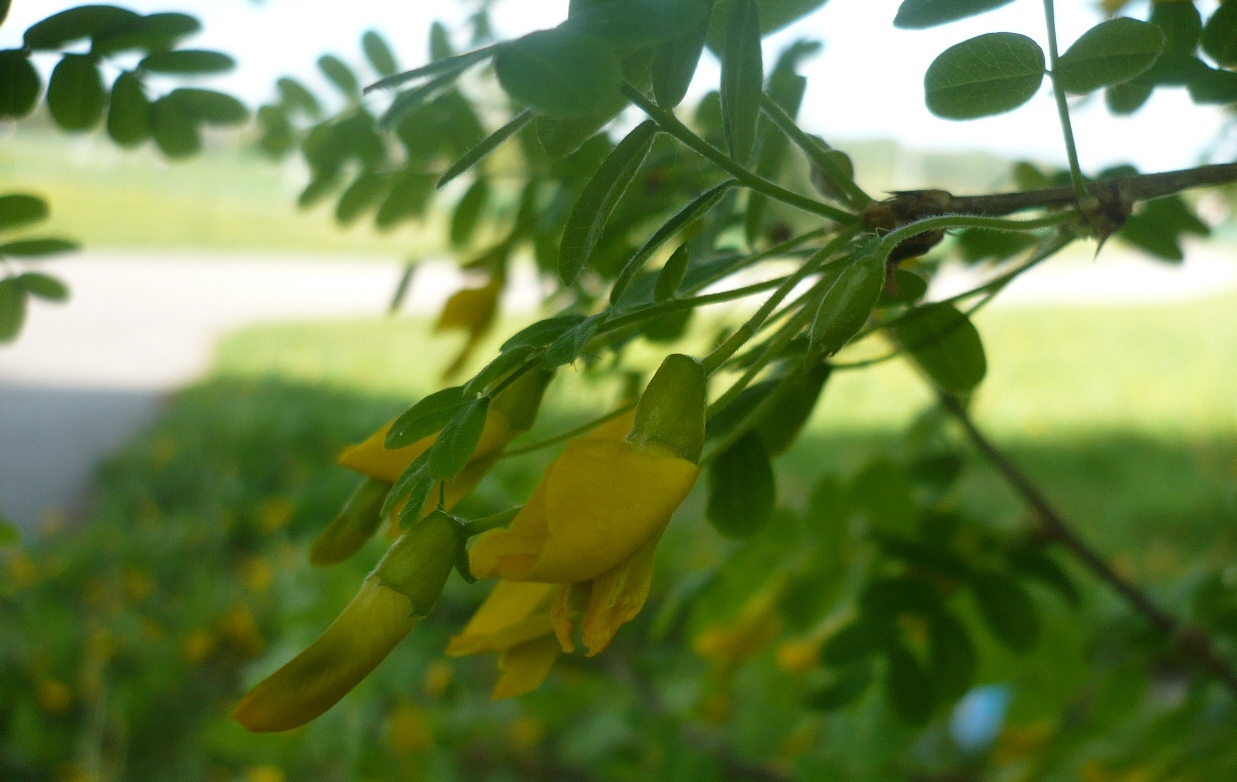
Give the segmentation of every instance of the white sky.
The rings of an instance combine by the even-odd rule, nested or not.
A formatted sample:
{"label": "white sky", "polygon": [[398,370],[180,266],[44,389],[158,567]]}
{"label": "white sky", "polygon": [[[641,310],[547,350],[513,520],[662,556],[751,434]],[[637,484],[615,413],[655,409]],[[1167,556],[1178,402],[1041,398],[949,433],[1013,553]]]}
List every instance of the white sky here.
{"label": "white sky", "polygon": [[[891,27],[898,0],[832,0],[817,13],[766,40],[766,63],[771,65],[779,50],[800,36],[823,40],[826,49],[803,69],[810,82],[802,118],[805,127],[830,139],[890,138],[924,149],[984,149],[1000,154],[1063,163],[1064,157],[1055,110],[1047,84],[1030,104],[1003,116],[961,123],[936,119],[924,107],[921,76],[934,57],[949,46],[983,32],[1006,30],[1027,34],[1046,47],[1041,2],[1020,0],[994,12],[927,31],[901,31]],[[129,0],[120,4],[143,12],[182,10],[198,15],[205,28],[188,46],[221,49],[240,61],[235,72],[208,81],[255,104],[272,96],[275,78],[290,74],[314,85],[324,85],[313,64],[321,53],[331,51],[354,63],[360,63],[359,36],[372,27],[384,33],[405,68],[425,62],[428,24],[437,17],[450,25],[464,18],[465,8],[452,0],[261,0]],[[1159,90],[1136,117],[1124,119],[1108,117],[1098,94],[1074,111],[1076,140],[1085,169],[1093,169],[1119,162],[1132,162],[1147,171],[1195,165],[1204,147],[1214,139],[1226,115],[1215,107],[1193,107],[1183,89]],[[503,0],[494,11],[495,28],[507,37],[553,25],[565,18],[567,0]],[[0,29],[0,48],[17,45],[23,29],[55,11],[81,4],[70,0],[14,0],[8,21]],[[1059,0],[1057,14],[1062,50],[1099,19],[1097,0]],[[701,66],[693,89],[697,96],[717,83],[717,65],[710,61]],[[1147,2],[1137,2],[1126,13],[1143,17]],[[1209,0],[1200,5],[1206,15],[1216,6]]]}

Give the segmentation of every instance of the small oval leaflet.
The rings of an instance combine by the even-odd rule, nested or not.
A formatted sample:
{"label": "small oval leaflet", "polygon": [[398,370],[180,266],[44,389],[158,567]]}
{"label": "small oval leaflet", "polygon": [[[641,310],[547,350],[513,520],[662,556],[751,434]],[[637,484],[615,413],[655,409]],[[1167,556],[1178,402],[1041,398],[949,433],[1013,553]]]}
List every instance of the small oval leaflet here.
{"label": "small oval leaflet", "polygon": [[650,120],[636,127],[613,149],[583,189],[567,219],[560,244],[560,277],[565,285],[572,285],[587,265],[601,236],[609,216],[632,181],[648,153],[658,130],[656,123]]}
{"label": "small oval leaflet", "polygon": [[726,537],[743,539],[750,537],[767,524],[773,513],[776,501],[776,481],[770,459],[759,436],[753,432],[749,432],[717,457],[709,469],[709,496],[706,512],[707,518],[715,529]]}
{"label": "small oval leaflet", "polygon": [[690,259],[688,244],[684,243],[677,248],[671,255],[658,273],[654,289],[654,302],[660,302],[673,298],[686,273]]}
{"label": "small oval leaflet", "polygon": [[835,354],[863,327],[878,301],[885,282],[885,254],[881,249],[881,239],[874,238],[856,252],[854,257],[848,261],[841,261],[844,265],[821,299],[810,330],[811,346],[827,355]]}
{"label": "small oval leaflet", "polygon": [[50,213],[47,204],[42,198],[27,194],[7,194],[0,197],[0,230],[9,230],[40,222],[47,219]]}
{"label": "small oval leaflet", "polygon": [[451,387],[431,394],[420,400],[394,421],[385,438],[384,446],[389,449],[401,448],[412,444],[439,431],[468,404],[461,387]]}
{"label": "small oval leaflet", "polygon": [[968,318],[948,303],[932,303],[915,309],[892,325],[892,332],[900,344],[944,391],[954,394],[965,394],[974,389],[986,374],[986,360],[979,334]]}
{"label": "small oval leaflet", "polygon": [[1223,2],[1206,23],[1201,33],[1201,43],[1203,50],[1222,66],[1237,66],[1237,5]]}
{"label": "small oval leaflet", "polygon": [[485,425],[490,399],[483,396],[469,402],[444,428],[429,451],[429,470],[432,477],[438,480],[449,480],[457,476],[464,468],[472,457]]}
{"label": "small oval leaflet", "polygon": [[709,0],[706,13],[696,28],[658,44],[654,51],[652,66],[652,87],[657,103],[664,108],[671,109],[678,105],[685,96],[702,54],[709,28],[713,2]]}
{"label": "small oval leaflet", "polygon": [[353,72],[342,60],[332,55],[324,55],[318,59],[318,67],[323,73],[346,97],[353,98],[359,96],[361,92],[359,83]]}
{"label": "small oval leaflet", "polygon": [[140,78],[132,72],[124,72],[119,75],[113,85],[107,119],[107,128],[109,136],[121,147],[133,147],[139,145],[149,138],[151,133],[150,112],[151,104],[145,93]]}
{"label": "small oval leaflet", "polygon": [[383,77],[389,77],[395,75],[399,69],[394,56],[385,40],[376,31],[368,30],[362,37],[362,47],[367,59],[376,72]]}
{"label": "small oval leaflet", "polygon": [[1091,28],[1060,56],[1054,76],[1063,89],[1074,94],[1083,94],[1105,87],[1125,82],[1147,71],[1163,51],[1166,38],[1159,26],[1127,18],[1118,18],[1103,22]]}
{"label": "small oval leaflet", "polygon": [[535,32],[502,47],[493,61],[500,84],[508,94],[543,114],[558,117],[584,116],[601,113],[614,100],[622,80],[617,57],[611,47],[602,41],[563,27]]}
{"label": "small oval leaflet", "polygon": [[887,693],[891,704],[902,719],[912,725],[922,725],[930,719],[937,706],[937,696],[935,683],[913,653],[900,643],[896,643],[889,650],[889,665],[887,677]]}
{"label": "small oval leaflet", "polygon": [[131,26],[139,22],[141,17],[135,12],[114,6],[100,5],[88,5],[69,9],[46,18],[26,30],[23,39],[26,46],[35,50],[52,50],[59,49],[74,41],[101,35],[111,30]]}
{"label": "small oval leaflet", "polygon": [[1038,91],[1045,73],[1045,60],[1043,51],[1035,41],[1021,34],[1000,32],[981,35],[949,48],[935,59],[926,72],[924,81],[927,106],[932,113],[947,119],[972,119],[1004,113],[1022,105]]}
{"label": "small oval leaflet", "polygon": [[158,146],[167,157],[174,159],[189,157],[200,151],[202,142],[195,118],[189,115],[180,103],[169,95],[156,100],[152,106],[151,115],[152,132]]}
{"label": "small oval leaflet", "polygon": [[107,101],[107,97],[99,70],[92,58],[86,55],[69,54],[64,56],[53,71],[46,96],[47,106],[53,118],[60,127],[68,132],[85,131],[95,127],[101,118]]}
{"label": "small oval leaflet", "polygon": [[175,74],[194,74],[217,73],[231,70],[236,62],[229,56],[220,52],[204,50],[176,50],[152,53],[139,62],[139,69],[158,73]]}
{"label": "small oval leaflet", "polygon": [[16,278],[19,284],[32,295],[50,301],[63,301],[67,299],[69,294],[69,289],[61,280],[45,274],[34,272],[26,272]]}
{"label": "small oval leaflet", "polygon": [[24,53],[19,50],[0,51],[0,119],[20,119],[29,115],[37,104],[41,85],[41,81],[37,71]]}
{"label": "small oval leaflet", "polygon": [[1014,652],[1024,653],[1033,648],[1038,640],[1040,627],[1039,614],[1032,597],[1020,583],[1006,574],[994,571],[980,571],[972,576],[970,583],[971,592],[985,622],[995,638]]}
{"label": "small oval leaflet", "polygon": [[726,22],[726,34],[721,66],[720,94],[724,129],[731,157],[741,164],[747,164],[754,147],[764,79],[761,46],[761,29],[755,0],[734,0],[730,5]]}
{"label": "small oval leaflet", "polygon": [[925,29],[983,13],[1010,4],[1014,0],[904,0],[898,10],[893,22],[894,26],[903,29]]}
{"label": "small oval leaflet", "polygon": [[960,698],[973,686],[977,668],[977,657],[974,645],[965,626],[951,614],[941,611],[928,618],[929,667],[942,697],[949,700]]}
{"label": "small oval leaflet", "polygon": [[226,126],[241,124],[248,120],[249,114],[245,105],[232,96],[212,90],[195,88],[178,88],[169,94],[170,98],[179,102],[181,106],[188,114],[209,125]]}
{"label": "small oval leaflet", "polygon": [[67,240],[51,238],[42,238],[40,239],[26,239],[0,244],[0,256],[33,257],[38,257],[74,251],[81,247],[78,243]]}
{"label": "small oval leaflet", "polygon": [[27,300],[27,293],[24,287],[13,277],[0,278],[0,343],[4,343],[14,340],[21,329],[25,319]]}

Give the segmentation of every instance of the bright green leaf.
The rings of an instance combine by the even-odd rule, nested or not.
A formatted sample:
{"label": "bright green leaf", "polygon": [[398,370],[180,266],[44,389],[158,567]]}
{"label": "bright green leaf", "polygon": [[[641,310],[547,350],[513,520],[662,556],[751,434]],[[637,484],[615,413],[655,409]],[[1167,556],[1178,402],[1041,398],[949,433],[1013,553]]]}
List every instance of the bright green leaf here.
{"label": "bright green leaf", "polygon": [[9,230],[40,222],[48,218],[50,212],[47,203],[42,198],[27,194],[7,194],[0,196],[0,230]]}
{"label": "bright green leaf", "polygon": [[407,410],[394,421],[387,434],[384,443],[386,448],[393,449],[407,446],[438,432],[461,411],[469,403],[463,396],[462,387],[451,387],[426,396]]}
{"label": "bright green leaf", "polygon": [[0,279],[0,344],[13,341],[20,332],[25,319],[27,300],[27,293],[24,287],[19,284],[15,277]]}
{"label": "bright green leaf", "polygon": [[107,96],[98,67],[92,58],[86,55],[70,54],[64,56],[54,69],[50,80],[46,98],[48,108],[53,118],[60,127],[69,132],[87,131],[96,126],[101,118],[107,101]]}
{"label": "bright green leaf", "polygon": [[825,355],[832,355],[842,348],[864,326],[877,303],[885,282],[885,255],[881,250],[880,238],[874,238],[849,257],[834,263],[842,265],[835,270],[827,267],[826,274],[832,273],[833,279],[824,292],[810,327],[811,344]]}
{"label": "bright green leaf", "polygon": [[9,242],[0,245],[0,256],[29,257],[38,257],[75,251],[80,248],[79,244],[68,240],[49,238],[42,239],[27,239]]}
{"label": "bright green leaf", "polygon": [[0,50],[0,119],[20,119],[30,115],[37,103],[41,87],[39,74],[23,50]]}
{"label": "bright green leaf", "polygon": [[689,247],[685,242],[674,251],[660,270],[657,276],[654,289],[654,301],[659,302],[667,300],[674,296],[685,275],[690,261]]}
{"label": "bright green leaf", "polygon": [[17,276],[17,281],[32,295],[50,301],[65,301],[69,295],[69,289],[61,280],[45,274],[34,272],[27,272]]}
{"label": "bright green leaf", "polygon": [[1002,113],[1015,109],[1030,99],[1039,90],[1045,71],[1044,51],[1031,39],[1016,33],[989,33],[968,40],[949,48],[934,60],[924,76],[926,102],[930,112],[947,119],[973,119]]}
{"label": "bright green leaf", "polygon": [[618,59],[611,47],[605,43],[565,27],[555,29],[535,32],[504,46],[495,57],[494,64],[500,84],[512,98],[528,105],[540,113],[555,117],[574,117],[602,113],[614,100],[622,80]]}
{"label": "bright green leaf", "polygon": [[1157,25],[1126,18],[1117,18],[1100,23],[1083,34],[1060,58],[1054,75],[1063,89],[1073,94],[1085,94],[1101,88],[1128,81],[1148,70],[1165,48],[1165,35]]}
{"label": "bright green leaf", "polygon": [[364,32],[362,38],[362,47],[367,59],[376,72],[383,77],[389,77],[395,75],[398,70],[398,66],[390,47],[378,32],[371,30]]}
{"label": "bright green leaf", "polygon": [[724,129],[731,157],[743,165],[750,159],[754,146],[764,80],[761,46],[761,34],[756,0],[735,0],[728,13],[725,42],[722,55],[720,92]]}
{"label": "bright green leaf", "polygon": [[480,397],[467,403],[460,412],[456,414],[439,435],[430,450],[429,467],[431,476],[438,480],[449,480],[457,476],[469,462],[475,450],[485,424],[490,401],[489,397]]}

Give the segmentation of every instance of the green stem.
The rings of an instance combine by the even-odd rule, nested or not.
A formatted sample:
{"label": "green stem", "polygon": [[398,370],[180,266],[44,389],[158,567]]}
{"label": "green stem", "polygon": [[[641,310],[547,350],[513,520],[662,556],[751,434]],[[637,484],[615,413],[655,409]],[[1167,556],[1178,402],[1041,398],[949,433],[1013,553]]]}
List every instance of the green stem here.
{"label": "green stem", "polygon": [[504,451],[499,459],[518,456],[537,451],[577,437],[590,431],[595,428],[627,413],[635,408],[635,402],[620,407],[602,416],[561,434],[514,449]]}
{"label": "green stem", "polygon": [[800,128],[792,117],[767,94],[763,94],[761,107],[764,112],[795,145],[799,147],[810,160],[822,169],[833,185],[846,192],[852,200],[861,205],[872,203],[874,199],[861,189],[853,179],[837,168],[836,164],[824,153],[830,149],[827,144],[823,150],[820,142],[812,138]]}
{"label": "green stem", "polygon": [[522,509],[522,506],[517,506],[505,511],[490,516],[468,521],[463,525],[465,535],[471,537],[493,529],[504,527],[511,522]]}
{"label": "green stem", "polygon": [[1060,85],[1056,77],[1059,58],[1059,50],[1055,22],[1055,10],[1053,0],[1044,0],[1044,10],[1046,22],[1049,50],[1049,66],[1054,94],[1070,167],[1071,178],[1078,205],[1082,209],[1089,197],[1080,167],[1065,90]]}
{"label": "green stem", "polygon": [[745,343],[752,338],[773,311],[792,291],[802,280],[818,269],[820,265],[847,243],[860,229],[857,225],[842,232],[791,275],[785,279],[773,294],[767,299],[750,319],[703,360],[704,367],[707,374],[712,374]]}
{"label": "green stem", "polygon": [[648,99],[637,89],[628,84],[622,88],[623,94],[659,125],[662,129],[730,174],[744,186],[801,210],[820,215],[841,223],[852,223],[857,219],[854,214],[787,190],[757,175],[714,147],[683,124],[672,112],[664,110]]}
{"label": "green stem", "polygon": [[1012,220],[1001,218],[966,215],[948,215],[926,218],[900,227],[884,235],[881,249],[887,255],[901,242],[919,234],[934,230],[962,228],[976,228],[1008,232],[1030,231],[1060,225],[1076,218],[1076,212],[1066,211],[1031,220]]}

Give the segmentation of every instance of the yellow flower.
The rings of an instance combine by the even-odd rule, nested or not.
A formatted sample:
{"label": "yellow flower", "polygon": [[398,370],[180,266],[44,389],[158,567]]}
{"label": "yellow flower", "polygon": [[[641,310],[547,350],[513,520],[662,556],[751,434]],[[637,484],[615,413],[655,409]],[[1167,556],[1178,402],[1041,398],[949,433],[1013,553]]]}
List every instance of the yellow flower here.
{"label": "yellow flower", "polygon": [[500,654],[499,663],[502,673],[493,692],[494,699],[518,696],[534,690],[543,682],[561,651],[551,614],[560,587],[548,584],[500,581],[463,630],[449,641],[446,652],[450,657],[494,652]]}

